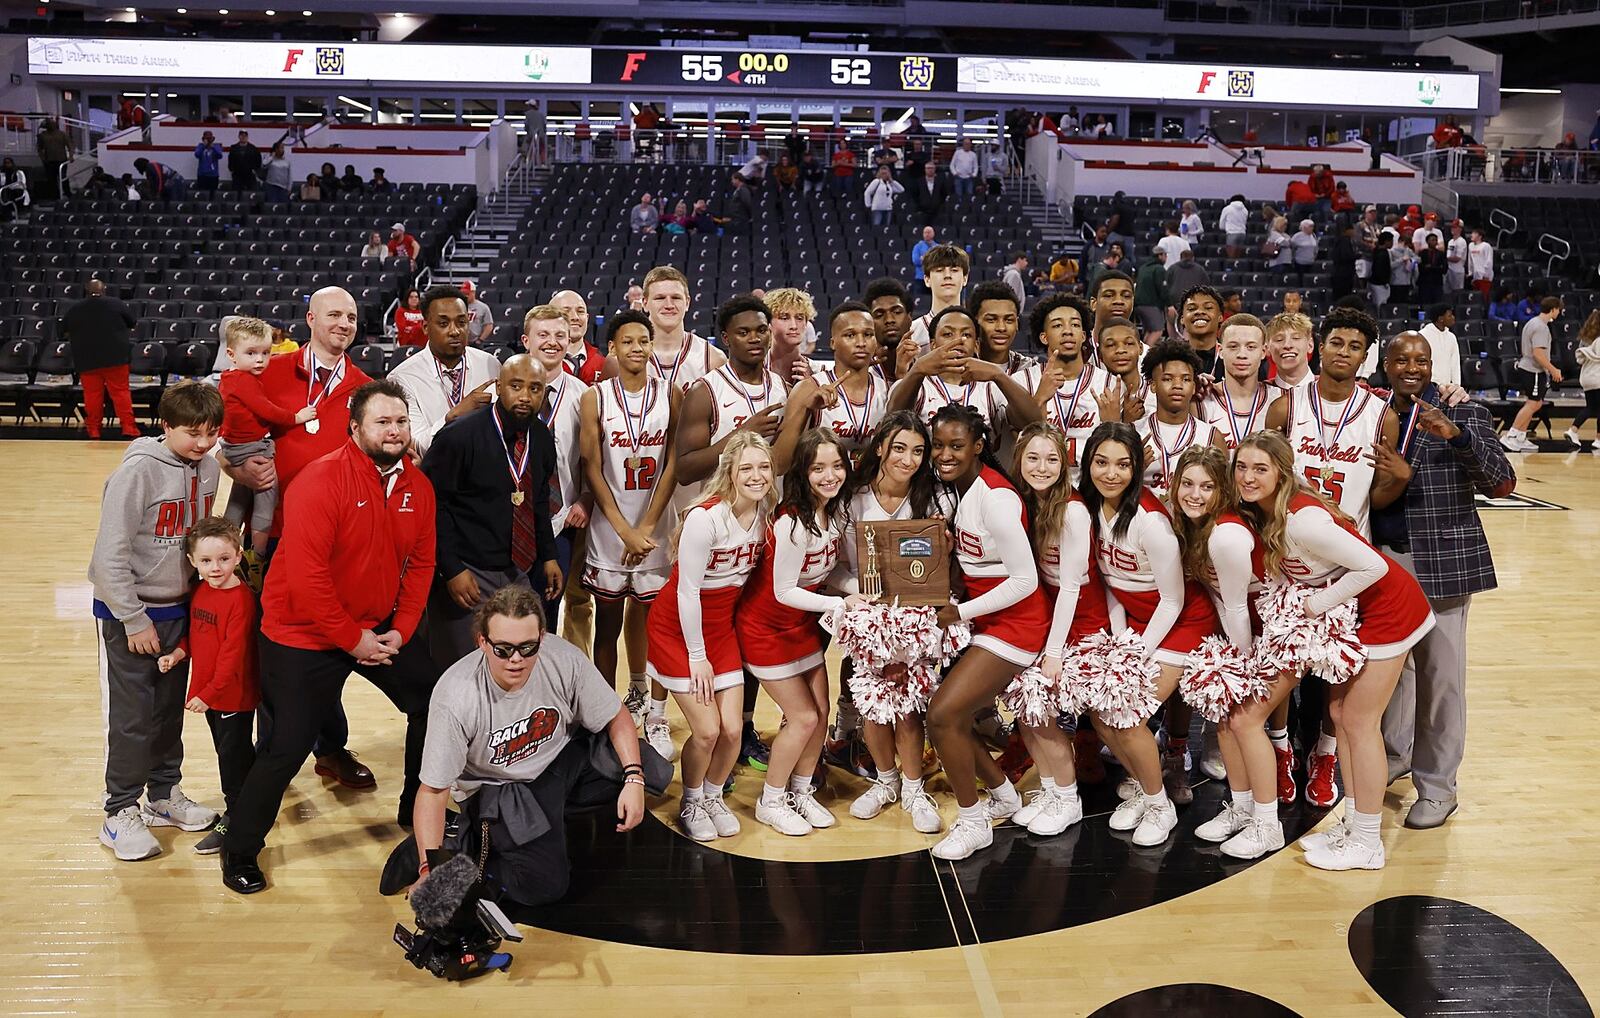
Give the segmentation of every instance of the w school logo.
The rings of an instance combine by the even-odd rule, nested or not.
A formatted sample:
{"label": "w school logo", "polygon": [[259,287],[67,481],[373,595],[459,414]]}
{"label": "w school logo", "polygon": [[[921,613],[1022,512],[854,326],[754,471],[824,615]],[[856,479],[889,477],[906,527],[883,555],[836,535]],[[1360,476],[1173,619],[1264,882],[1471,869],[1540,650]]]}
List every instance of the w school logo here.
{"label": "w school logo", "polygon": [[924,56],[907,56],[902,59],[899,66],[901,89],[906,90],[929,91],[933,88],[935,66],[931,58]]}
{"label": "w school logo", "polygon": [[342,76],[345,72],[345,47],[316,47],[315,59],[316,75],[325,75]]}
{"label": "w school logo", "polygon": [[1228,76],[1227,89],[1229,97],[1243,98],[1254,97],[1254,70],[1230,70]]}

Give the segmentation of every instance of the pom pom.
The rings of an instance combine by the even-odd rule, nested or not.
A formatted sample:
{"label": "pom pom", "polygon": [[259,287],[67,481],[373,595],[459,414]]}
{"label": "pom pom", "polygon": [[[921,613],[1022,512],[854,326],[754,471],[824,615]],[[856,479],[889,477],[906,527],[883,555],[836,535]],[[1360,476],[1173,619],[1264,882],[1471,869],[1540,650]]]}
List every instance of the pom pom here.
{"label": "pom pom", "polygon": [[1230,641],[1218,636],[1209,636],[1189,656],[1178,687],[1183,698],[1205,719],[1215,723],[1223,721],[1240,703],[1265,698],[1269,690],[1267,679],[1250,655],[1239,651]]}
{"label": "pom pom", "polygon": [[891,724],[899,718],[924,711],[938,683],[942,668],[971,641],[970,628],[963,622],[944,630],[938,625],[936,608],[902,606],[897,603],[861,605],[844,612],[832,621],[841,650],[853,660],[855,670],[850,681],[851,694],[861,715],[876,723]]}
{"label": "pom pom", "polygon": [[1002,694],[1003,701],[1022,725],[1035,728],[1045,726],[1053,721],[1058,710],[1060,698],[1057,692],[1057,684],[1048,680],[1036,664],[1025,668],[1013,678]]}
{"label": "pom pom", "polygon": [[1078,665],[1071,674],[1071,688],[1063,700],[1092,711],[1107,725],[1120,729],[1130,728],[1147,720],[1161,706],[1155,692],[1160,669],[1158,663],[1146,653],[1143,638],[1129,627],[1114,635],[1102,630],[1083,639],[1078,646]]}
{"label": "pom pom", "polygon": [[1262,623],[1262,631],[1256,645],[1255,656],[1263,674],[1270,676],[1285,671],[1297,674],[1310,671],[1332,684],[1341,684],[1354,678],[1366,664],[1366,651],[1357,634],[1359,623],[1358,610],[1354,601],[1346,601],[1315,617],[1309,615],[1305,605],[1313,589],[1298,583],[1274,583],[1258,594],[1257,607]]}

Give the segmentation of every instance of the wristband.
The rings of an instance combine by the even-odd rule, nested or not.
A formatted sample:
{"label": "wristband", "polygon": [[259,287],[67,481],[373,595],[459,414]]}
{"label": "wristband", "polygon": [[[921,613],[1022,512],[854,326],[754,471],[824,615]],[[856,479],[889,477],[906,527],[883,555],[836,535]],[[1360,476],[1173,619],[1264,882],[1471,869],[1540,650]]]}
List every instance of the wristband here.
{"label": "wristband", "polygon": [[419,863],[418,873],[419,879],[427,877],[430,871],[429,863],[424,859]]}
{"label": "wristband", "polygon": [[643,772],[642,764],[630,764],[623,767],[623,771],[624,775],[631,774],[642,774]]}
{"label": "wristband", "polygon": [[623,784],[628,785],[633,784],[644,788],[646,783],[642,777],[637,775],[631,775],[624,778]]}

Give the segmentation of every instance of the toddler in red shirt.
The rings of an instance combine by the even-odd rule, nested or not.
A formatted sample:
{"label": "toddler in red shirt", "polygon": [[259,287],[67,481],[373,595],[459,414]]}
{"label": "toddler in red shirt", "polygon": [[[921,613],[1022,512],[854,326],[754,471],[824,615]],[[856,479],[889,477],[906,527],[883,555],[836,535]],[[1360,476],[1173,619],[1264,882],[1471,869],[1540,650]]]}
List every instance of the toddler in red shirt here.
{"label": "toddler in red shirt", "polygon": [[[238,527],[221,517],[205,517],[188,532],[184,549],[203,582],[189,600],[189,632],[173,652],[158,658],[158,667],[164,674],[187,657],[192,658],[186,709],[206,716],[218,757],[220,779],[226,807],[231,810],[254,760],[253,718],[260,699],[257,673],[256,646],[259,612],[254,594],[236,573],[242,550]],[[220,852],[227,827],[226,812],[210,833],[194,849],[204,855]]]}
{"label": "toddler in red shirt", "polygon": [[[270,359],[273,340],[271,326],[257,318],[239,316],[227,321],[224,339],[234,367],[222,373],[220,385],[224,403],[224,419],[221,433],[223,453],[228,463],[236,467],[257,456],[273,458],[272,427],[285,429],[305,423],[313,431],[318,410],[313,404],[297,409],[280,406],[267,396],[260,378]],[[249,507],[250,549],[243,555],[253,585],[259,590],[262,562],[267,549],[278,496],[277,487],[256,492],[236,482],[232,487],[224,516],[236,525],[243,522]]]}

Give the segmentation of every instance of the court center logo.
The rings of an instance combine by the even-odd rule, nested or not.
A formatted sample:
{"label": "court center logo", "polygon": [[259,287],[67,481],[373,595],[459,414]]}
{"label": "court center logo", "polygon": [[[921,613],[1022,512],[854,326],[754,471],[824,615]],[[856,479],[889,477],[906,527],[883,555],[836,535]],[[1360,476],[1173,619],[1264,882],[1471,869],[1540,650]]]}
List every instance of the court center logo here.
{"label": "court center logo", "polygon": [[1425,106],[1432,106],[1440,97],[1442,90],[1442,83],[1438,77],[1433,75],[1425,75],[1418,79],[1417,86],[1417,100]]}
{"label": "court center logo", "polygon": [[902,90],[930,91],[934,83],[934,63],[931,58],[924,56],[906,56],[901,61],[898,69]]}
{"label": "court center logo", "polygon": [[534,81],[541,81],[548,71],[550,60],[549,54],[540,48],[526,52],[523,59],[525,77]]}
{"label": "court center logo", "polygon": [[1254,70],[1230,70],[1228,74],[1227,85],[1228,96],[1232,98],[1250,98],[1254,96],[1255,74]]}
{"label": "court center logo", "polygon": [[345,72],[345,51],[344,47],[325,46],[316,48],[315,59],[316,74],[320,76],[342,76]]}

